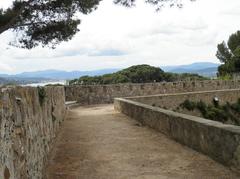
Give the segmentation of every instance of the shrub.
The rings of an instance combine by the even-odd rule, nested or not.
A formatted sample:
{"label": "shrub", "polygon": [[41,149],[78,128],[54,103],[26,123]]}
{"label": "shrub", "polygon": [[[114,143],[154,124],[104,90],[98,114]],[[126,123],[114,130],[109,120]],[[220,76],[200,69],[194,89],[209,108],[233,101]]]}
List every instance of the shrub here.
{"label": "shrub", "polygon": [[219,105],[219,101],[217,97],[214,97],[212,101],[213,105],[216,107],[220,106]]}
{"label": "shrub", "polygon": [[203,116],[206,115],[207,111],[207,105],[201,100],[198,102],[197,102],[196,106],[198,110],[202,113]]}
{"label": "shrub", "polygon": [[188,100],[186,100],[181,104],[180,105],[181,107],[186,109],[190,111],[193,111],[194,110],[196,106],[195,102],[191,102],[191,101],[187,99]]}
{"label": "shrub", "polygon": [[204,118],[216,121],[222,122],[224,123],[229,122],[236,125],[240,125],[240,99],[238,99],[237,103],[230,104],[228,101],[225,105],[219,105],[219,103],[211,105],[211,104],[208,105],[202,101],[197,102],[193,102],[188,100],[186,100],[179,106],[190,111],[192,111],[196,109],[200,111],[201,114]]}
{"label": "shrub", "polygon": [[38,91],[39,101],[41,106],[43,106],[43,104],[45,100],[46,96],[47,98],[46,92],[44,87],[37,87]]}

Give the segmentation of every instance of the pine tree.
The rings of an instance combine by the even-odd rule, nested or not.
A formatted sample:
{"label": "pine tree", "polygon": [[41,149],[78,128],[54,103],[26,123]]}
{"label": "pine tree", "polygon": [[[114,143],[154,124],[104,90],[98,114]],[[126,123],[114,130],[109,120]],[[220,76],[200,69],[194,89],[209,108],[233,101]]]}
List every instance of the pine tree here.
{"label": "pine tree", "polygon": [[232,34],[229,38],[227,44],[224,40],[220,45],[219,43],[217,53],[216,55],[222,64],[223,63],[218,69],[218,75],[220,76],[231,75],[235,73],[239,73],[240,71],[240,31],[235,32],[237,33]]}
{"label": "pine tree", "polygon": [[[97,8],[101,0],[14,0],[12,6],[5,10],[0,9],[0,36],[4,31],[12,30],[17,33],[16,38],[16,42],[12,43],[12,45],[24,48],[30,49],[35,47],[39,45],[46,46],[54,47],[61,42],[70,40],[79,31],[78,26],[82,21],[76,16],[77,11],[83,14],[88,14]],[[181,0],[146,0],[147,3],[150,3],[155,5],[159,8],[167,3],[171,6],[183,7],[182,6]],[[135,0],[115,0],[114,3],[130,7],[135,5]]]}

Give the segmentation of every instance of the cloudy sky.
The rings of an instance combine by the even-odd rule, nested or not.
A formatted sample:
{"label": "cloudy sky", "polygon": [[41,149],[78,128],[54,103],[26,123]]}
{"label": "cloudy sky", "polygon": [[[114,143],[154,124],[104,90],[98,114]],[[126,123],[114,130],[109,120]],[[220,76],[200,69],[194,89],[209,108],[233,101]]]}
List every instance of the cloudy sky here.
{"label": "cloudy sky", "polygon": [[[56,49],[38,48],[31,50],[20,49],[9,46],[8,43],[14,38],[12,32],[6,32],[0,35],[0,73],[7,73],[12,74],[27,71],[31,71],[48,69],[73,70],[90,70],[108,68],[121,68],[143,63],[158,66],[185,64],[203,61],[218,62],[215,56],[217,44],[228,39],[230,34],[240,29],[240,0],[197,0],[197,2],[185,4],[184,9],[165,8],[156,13],[153,7],[146,5],[140,0],[136,7],[130,9],[119,6],[113,5],[112,0],[103,0],[98,9],[88,16],[81,16],[82,23],[79,27],[81,31],[75,36],[73,40],[59,45]],[[0,0],[0,7],[7,7],[10,1],[8,0]]]}

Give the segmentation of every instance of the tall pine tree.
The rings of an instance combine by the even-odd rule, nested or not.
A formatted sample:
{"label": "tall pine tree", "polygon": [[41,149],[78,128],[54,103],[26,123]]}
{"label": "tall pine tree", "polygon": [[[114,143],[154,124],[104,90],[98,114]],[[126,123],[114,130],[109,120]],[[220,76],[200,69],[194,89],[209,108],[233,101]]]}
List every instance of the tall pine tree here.
{"label": "tall pine tree", "polygon": [[223,63],[218,69],[218,75],[220,76],[231,75],[235,73],[239,73],[240,71],[240,31],[235,32],[237,33],[232,34],[229,38],[227,44],[224,40],[220,45],[219,43],[217,53],[216,55],[222,64]]}

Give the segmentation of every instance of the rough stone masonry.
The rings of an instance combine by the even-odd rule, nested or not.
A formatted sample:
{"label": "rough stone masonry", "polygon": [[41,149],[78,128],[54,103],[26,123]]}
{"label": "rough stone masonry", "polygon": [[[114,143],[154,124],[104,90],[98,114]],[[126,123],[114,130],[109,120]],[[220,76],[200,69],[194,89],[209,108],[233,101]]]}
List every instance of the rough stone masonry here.
{"label": "rough stone masonry", "polygon": [[59,126],[63,120],[66,112],[65,107],[65,93],[63,87],[30,88],[30,87],[22,88],[24,87],[16,87],[14,88],[1,88],[0,99],[0,154],[0,178],[3,179],[25,179],[29,178],[33,179],[41,179],[45,162],[53,141],[59,128]]}
{"label": "rough stone masonry", "polygon": [[80,105],[97,104],[112,103],[115,97],[123,97],[130,96],[159,94],[179,92],[195,91],[240,88],[240,81],[202,81],[200,82],[159,83],[143,84],[101,85],[103,86],[81,86],[59,87],[32,88],[28,87],[22,87],[0,88],[0,179],[16,179],[21,178],[25,179],[30,178],[39,179],[43,178],[43,171],[46,161],[48,155],[57,132],[62,121],[64,120],[66,112],[65,103],[65,98],[69,101],[78,101]]}
{"label": "rough stone masonry", "polygon": [[218,90],[227,89],[233,89],[240,88],[240,80],[231,81],[211,80],[204,81],[188,81],[176,82],[164,83],[166,82],[158,83],[132,84],[125,84],[103,85],[96,85],[84,86],[86,85],[67,86],[65,87],[66,99],[68,101],[77,101],[79,104],[83,105],[102,104],[113,103],[114,98],[124,97],[139,96],[143,96],[161,94],[179,93],[183,92],[202,91]]}

